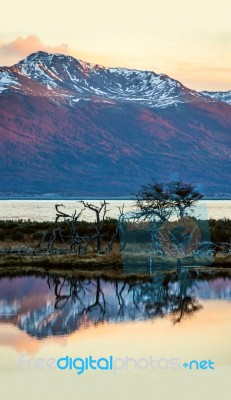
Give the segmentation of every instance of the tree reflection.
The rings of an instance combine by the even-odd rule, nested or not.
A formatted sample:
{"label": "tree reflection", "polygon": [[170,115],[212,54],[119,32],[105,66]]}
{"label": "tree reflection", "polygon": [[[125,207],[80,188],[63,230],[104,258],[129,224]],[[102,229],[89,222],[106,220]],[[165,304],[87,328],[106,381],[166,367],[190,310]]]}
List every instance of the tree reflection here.
{"label": "tree reflection", "polygon": [[[101,278],[89,279],[72,276],[68,274],[62,276],[52,273],[44,279],[23,277],[22,281],[24,285],[18,292],[13,289],[12,282],[3,295],[0,294],[0,322],[11,322],[30,335],[39,338],[44,338],[50,336],[68,335],[72,332],[105,322],[127,322],[169,317],[173,324],[183,323],[184,319],[192,316],[201,309],[200,298],[218,298],[231,300],[231,279],[224,280],[216,286],[216,292],[212,292],[211,284],[206,281],[206,277],[213,282],[217,279],[217,275],[205,276],[203,271],[198,272],[189,268],[180,267],[173,271],[159,271],[153,276],[145,280],[135,280],[128,276],[127,281],[115,280],[105,280]],[[36,283],[38,288],[36,294],[33,287]],[[38,292],[40,286],[43,292]],[[25,293],[24,298],[21,293]]]}
{"label": "tree reflection", "polygon": [[35,312],[32,312],[23,319],[23,323],[19,323],[21,328],[34,336],[45,337],[51,335],[67,334],[73,331],[95,324],[101,323],[105,321],[113,321],[118,322],[123,321],[140,320],[164,317],[166,315],[171,315],[174,324],[181,322],[184,317],[200,310],[201,306],[196,298],[190,295],[190,292],[194,283],[187,269],[180,268],[177,273],[160,273],[148,281],[144,282],[138,281],[134,282],[128,281],[123,282],[119,281],[106,281],[100,278],[93,279],[82,279],[75,277],[58,277],[54,275],[50,275],[47,279],[48,286],[54,297],[53,307],[36,310],[37,319],[41,322],[36,324]]}
{"label": "tree reflection", "polygon": [[178,294],[174,295],[171,300],[172,302],[172,318],[174,324],[181,322],[182,318],[186,316],[190,316],[197,311],[198,311],[203,307],[199,303],[198,299],[187,294],[192,292],[192,288],[195,284],[195,280],[193,280],[188,269],[186,268],[179,268],[177,273],[179,285]]}

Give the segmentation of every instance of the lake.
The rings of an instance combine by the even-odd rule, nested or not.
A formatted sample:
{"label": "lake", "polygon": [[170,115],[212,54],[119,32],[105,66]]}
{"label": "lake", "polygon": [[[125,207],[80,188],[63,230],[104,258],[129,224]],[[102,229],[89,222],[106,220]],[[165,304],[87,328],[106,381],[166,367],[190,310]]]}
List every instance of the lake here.
{"label": "lake", "polygon": [[[68,393],[72,393],[72,398],[131,399],[139,399],[143,396],[165,400],[177,395],[177,399],[217,399],[221,393],[228,393],[231,362],[230,340],[231,334],[231,276],[229,272],[224,273],[196,272],[192,274],[188,269],[180,268],[177,273],[159,272],[149,281],[107,281],[99,278],[92,280],[75,278],[69,275],[59,276],[53,273],[39,276],[5,276],[0,279],[0,378],[2,399],[12,398],[37,400],[54,398],[60,400],[68,397]],[[94,359],[113,357],[116,363],[116,369],[111,371],[93,370],[87,369],[79,376],[74,369],[48,369],[47,360],[69,357],[85,359],[91,355]],[[192,360],[209,360],[214,363],[214,369],[204,370],[188,369],[182,365]]]}
{"label": "lake", "polygon": [[[33,221],[54,221],[56,215],[55,208],[55,204],[64,204],[66,213],[67,212],[73,213],[75,209],[80,210],[82,207],[78,201],[72,200],[0,200],[0,220],[9,220],[7,219],[16,220],[21,219],[25,220],[29,219]],[[203,219],[212,218],[216,219],[231,218],[231,200],[204,200],[199,202],[195,209],[195,215]],[[121,207],[124,203],[125,207],[124,210],[127,212],[134,210],[134,201],[114,200],[108,200],[108,212],[106,216],[116,218],[119,213],[118,207]],[[85,210],[80,217],[85,220],[92,221],[95,217],[94,213],[89,212],[89,210]],[[99,204],[99,201],[93,201],[88,202],[95,204]]]}

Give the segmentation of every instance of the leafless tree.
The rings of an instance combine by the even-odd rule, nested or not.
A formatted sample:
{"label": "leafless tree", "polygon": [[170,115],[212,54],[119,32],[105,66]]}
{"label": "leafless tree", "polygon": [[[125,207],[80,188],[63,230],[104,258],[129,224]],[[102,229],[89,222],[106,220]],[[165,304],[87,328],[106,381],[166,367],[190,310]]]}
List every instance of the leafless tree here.
{"label": "leafless tree", "polygon": [[117,227],[115,228],[115,232],[113,233],[106,249],[103,249],[102,242],[103,244],[103,229],[106,217],[108,210],[107,208],[108,204],[105,200],[101,201],[99,205],[92,204],[83,200],[81,202],[85,208],[91,210],[95,215],[94,227],[96,234],[95,232],[94,238],[96,238],[96,251],[98,254],[107,253],[111,251],[114,244],[117,238],[118,234]]}

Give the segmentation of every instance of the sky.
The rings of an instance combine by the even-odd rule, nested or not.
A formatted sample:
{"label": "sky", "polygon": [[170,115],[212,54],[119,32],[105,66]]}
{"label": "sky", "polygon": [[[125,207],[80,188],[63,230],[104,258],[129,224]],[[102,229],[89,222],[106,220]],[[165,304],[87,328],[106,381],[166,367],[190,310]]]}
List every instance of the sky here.
{"label": "sky", "polygon": [[41,0],[37,2],[26,0],[13,0],[1,4],[0,45],[0,66],[13,65],[31,53],[40,50],[71,55],[82,60],[108,66],[133,68],[153,71],[157,73],[163,73],[182,82],[185,86],[198,90],[231,90],[231,4],[230,0],[141,0],[96,0],[65,0],[64,2],[51,0]]}

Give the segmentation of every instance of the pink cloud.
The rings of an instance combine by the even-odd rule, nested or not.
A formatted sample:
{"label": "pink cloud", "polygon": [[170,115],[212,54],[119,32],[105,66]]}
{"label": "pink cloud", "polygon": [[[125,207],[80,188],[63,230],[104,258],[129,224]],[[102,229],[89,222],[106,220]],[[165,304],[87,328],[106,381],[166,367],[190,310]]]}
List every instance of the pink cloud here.
{"label": "pink cloud", "polygon": [[30,35],[25,38],[19,37],[12,41],[7,43],[1,42],[0,45],[0,64],[5,65],[10,65],[19,61],[20,59],[25,57],[32,53],[40,50],[45,51],[51,53],[56,53],[67,54],[69,53],[69,49],[67,44],[63,43],[57,46],[52,46],[44,44],[36,35]]}
{"label": "pink cloud", "polygon": [[22,37],[18,37],[14,40],[9,42],[4,42],[0,40],[0,66],[11,66],[27,56],[32,53],[39,51],[45,51],[49,53],[58,53],[66,55],[71,55],[75,58],[94,63],[98,64],[99,63],[104,65],[113,66],[118,66],[118,62],[116,58],[115,59],[111,57],[100,54],[87,52],[80,50],[70,49],[66,42],[56,46],[52,46],[44,43],[35,35],[30,35],[24,38]]}

